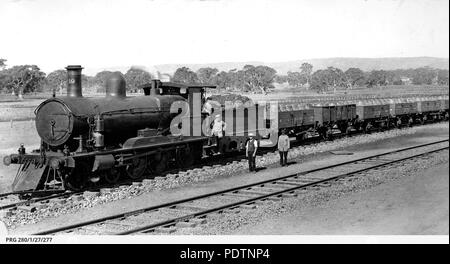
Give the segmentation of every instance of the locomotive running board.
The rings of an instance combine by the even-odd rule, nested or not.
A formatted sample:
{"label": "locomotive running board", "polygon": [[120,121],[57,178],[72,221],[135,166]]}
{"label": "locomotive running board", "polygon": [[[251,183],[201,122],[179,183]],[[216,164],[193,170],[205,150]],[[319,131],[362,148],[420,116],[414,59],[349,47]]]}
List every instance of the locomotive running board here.
{"label": "locomotive running board", "polygon": [[32,160],[28,160],[21,164],[17,173],[11,188],[14,192],[21,191],[36,190],[44,173],[46,166],[36,166]]}

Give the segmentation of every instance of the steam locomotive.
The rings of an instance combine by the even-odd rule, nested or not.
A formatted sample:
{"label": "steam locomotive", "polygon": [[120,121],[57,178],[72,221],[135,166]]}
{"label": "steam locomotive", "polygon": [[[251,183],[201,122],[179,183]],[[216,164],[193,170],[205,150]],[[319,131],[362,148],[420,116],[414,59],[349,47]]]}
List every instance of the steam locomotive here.
{"label": "steam locomotive", "polygon": [[[448,119],[449,104],[448,96],[420,100],[371,102],[305,105],[291,100],[269,104],[255,104],[248,106],[226,108],[205,98],[205,88],[216,88],[209,85],[188,85],[155,80],[139,87],[144,90],[144,96],[126,96],[126,82],[120,73],[112,74],[106,82],[106,97],[83,98],[81,79],[82,66],[77,65],[67,66],[67,96],[47,99],[36,108],[36,128],[41,140],[40,149],[27,153],[22,145],[17,153],[6,156],[3,161],[5,165],[20,164],[17,174],[12,186],[13,191],[49,189],[62,189],[81,190],[96,182],[116,183],[123,175],[135,180],[148,175],[157,175],[169,168],[180,167],[190,167],[206,155],[235,152],[244,150],[248,133],[255,133],[261,147],[272,147],[276,145],[278,132],[283,129],[295,140],[301,141],[313,138],[331,139],[337,134],[349,134],[360,131],[369,132],[374,129],[385,129],[418,123]],[[225,136],[218,145],[211,140],[209,126],[217,114],[227,125]]]}
{"label": "steam locomotive", "polygon": [[204,97],[204,88],[209,86],[191,86],[154,80],[148,85],[143,86],[145,96],[126,97],[126,82],[120,73],[112,74],[106,82],[106,96],[99,98],[85,98],[82,94],[81,75],[82,67],[78,65],[67,66],[67,97],[51,98],[41,103],[35,111],[36,128],[41,140],[40,149],[27,154],[23,146],[19,149],[19,153],[4,157],[4,164],[21,164],[13,184],[13,191],[53,188],[57,187],[75,190],[84,189],[89,182],[97,182],[101,180],[111,183],[116,183],[122,174],[132,179],[139,179],[148,171],[156,174],[166,170],[173,160],[177,166],[187,167],[200,160],[207,137],[201,135],[188,137],[170,134],[171,121],[179,112],[171,113],[170,109],[174,102],[184,102],[193,104],[192,98],[195,93],[200,98]]}

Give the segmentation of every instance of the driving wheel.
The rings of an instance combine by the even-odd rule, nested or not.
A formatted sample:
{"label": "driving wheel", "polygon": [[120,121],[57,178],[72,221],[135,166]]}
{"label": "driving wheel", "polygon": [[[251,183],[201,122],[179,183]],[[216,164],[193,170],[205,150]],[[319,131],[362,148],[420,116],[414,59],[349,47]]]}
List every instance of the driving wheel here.
{"label": "driving wheel", "polygon": [[146,170],[147,166],[147,162],[146,157],[143,157],[139,158],[133,158],[131,164],[127,165],[126,168],[126,172],[129,178],[134,179],[140,179],[144,174]]}
{"label": "driving wheel", "polygon": [[154,174],[159,174],[165,171],[167,167],[167,161],[168,159],[166,154],[162,153],[158,153],[153,156],[152,157],[150,166],[151,170]]}

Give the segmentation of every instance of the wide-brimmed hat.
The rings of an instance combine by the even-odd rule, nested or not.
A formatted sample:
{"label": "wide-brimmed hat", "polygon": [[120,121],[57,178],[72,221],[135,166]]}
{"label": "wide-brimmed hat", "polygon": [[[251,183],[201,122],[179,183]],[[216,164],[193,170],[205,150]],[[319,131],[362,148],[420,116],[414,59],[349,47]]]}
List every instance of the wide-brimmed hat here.
{"label": "wide-brimmed hat", "polygon": [[254,137],[255,135],[255,134],[251,132],[247,135],[250,137]]}

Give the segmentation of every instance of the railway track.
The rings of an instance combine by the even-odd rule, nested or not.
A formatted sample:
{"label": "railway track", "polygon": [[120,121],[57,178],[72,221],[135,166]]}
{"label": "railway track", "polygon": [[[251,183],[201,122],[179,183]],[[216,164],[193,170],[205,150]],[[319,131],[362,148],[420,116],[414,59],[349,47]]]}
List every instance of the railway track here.
{"label": "railway track", "polygon": [[[28,191],[7,193],[0,195],[0,210],[10,209],[13,208],[17,208],[21,206],[29,206],[34,203],[43,202],[48,201],[52,199],[62,198],[66,198],[77,193],[83,193],[81,192],[77,192],[57,190],[50,191]],[[22,199],[18,198],[24,195],[28,196],[28,198]]]}
{"label": "railway track", "polygon": [[262,203],[266,200],[280,200],[284,198],[297,196],[299,192],[305,192],[330,186],[336,181],[349,180],[355,176],[361,176],[370,171],[394,166],[409,159],[422,158],[429,154],[449,149],[449,139],[410,147],[323,167],[282,177],[197,196],[159,205],[121,213],[84,222],[38,232],[32,235],[71,234],[112,234],[116,235],[139,234],[158,232],[170,233],[177,227],[192,227],[206,222],[206,217],[214,213],[238,211],[244,209],[251,209],[256,207],[258,203]]}

